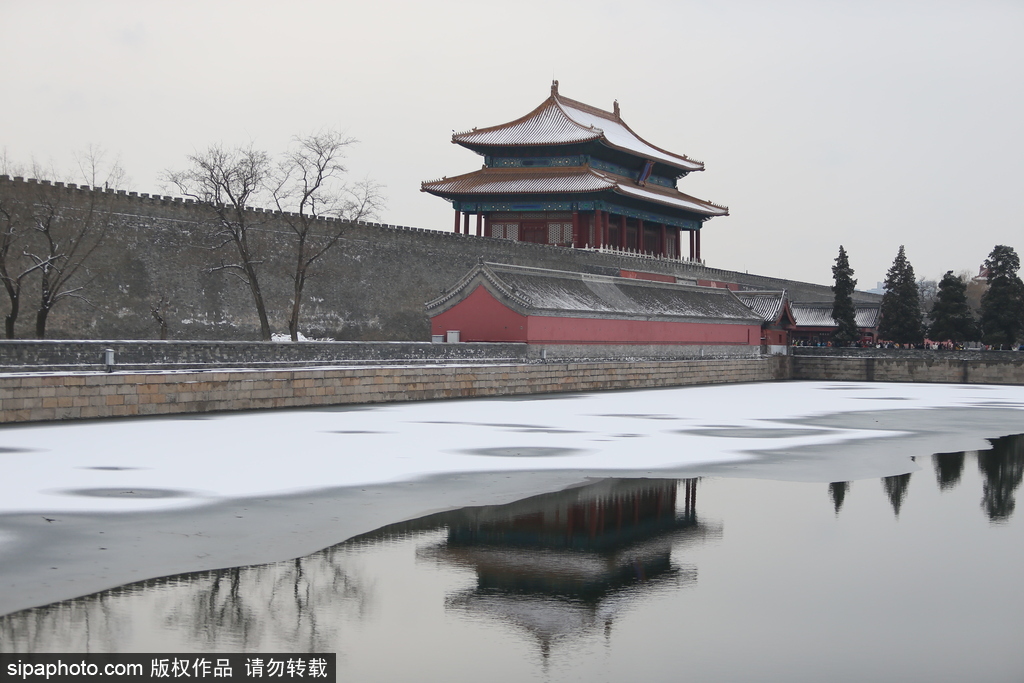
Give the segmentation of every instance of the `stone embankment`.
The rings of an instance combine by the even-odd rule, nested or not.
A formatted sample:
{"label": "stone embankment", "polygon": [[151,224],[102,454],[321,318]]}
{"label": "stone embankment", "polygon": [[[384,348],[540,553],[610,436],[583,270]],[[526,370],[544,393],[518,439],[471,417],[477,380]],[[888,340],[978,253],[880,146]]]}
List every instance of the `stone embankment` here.
{"label": "stone embankment", "polygon": [[19,422],[299,407],[330,406],[400,401],[681,386],[716,383],[765,381],[787,378],[789,371],[786,357],[765,357],[753,359],[719,359],[627,362],[477,363],[381,365],[370,367],[327,367],[289,370],[252,370],[135,372],[21,373],[0,374],[0,422]]}
{"label": "stone embankment", "polygon": [[1024,385],[1024,353],[1012,351],[947,351],[880,349],[826,349],[797,347],[792,349],[791,380],[808,380],[859,381]]}
{"label": "stone embankment", "polygon": [[[740,358],[635,359],[537,362],[523,344],[338,343],[334,344],[265,344],[241,342],[0,342],[0,422],[23,422],[282,408],[349,405],[366,403],[685,386],[705,384],[786,380],[921,382],[1024,385],[1024,352],[951,352],[792,348],[793,355]],[[114,348],[117,364],[105,373],[102,352]]]}

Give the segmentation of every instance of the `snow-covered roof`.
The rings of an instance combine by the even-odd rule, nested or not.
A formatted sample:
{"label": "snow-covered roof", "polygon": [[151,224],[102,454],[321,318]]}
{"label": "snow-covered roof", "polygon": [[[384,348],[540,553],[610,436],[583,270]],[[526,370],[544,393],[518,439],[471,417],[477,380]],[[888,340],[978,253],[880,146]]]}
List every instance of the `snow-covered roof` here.
{"label": "snow-covered roof", "polygon": [[426,304],[429,315],[435,316],[451,308],[467,297],[481,284],[506,305],[524,315],[617,318],[650,320],[655,319],[746,324],[761,323],[760,319],[729,290],[591,274],[490,263],[477,266],[444,295]]}
{"label": "snow-covered roof", "polygon": [[[793,303],[790,307],[797,327],[838,327],[832,316],[833,305],[830,301],[821,303]],[[859,305],[855,307],[855,320],[858,328],[872,328],[877,327],[880,305],[867,306]]]}
{"label": "snow-covered roof", "polygon": [[778,321],[783,312],[787,292],[783,291],[739,291],[735,294],[740,301],[767,322],[774,322]]}
{"label": "snow-covered roof", "polygon": [[622,120],[618,111],[608,112],[559,95],[556,80],[552,86],[552,95],[535,109],[519,119],[504,124],[453,134],[453,142],[467,146],[500,146],[507,147],[568,144],[599,140],[608,146],[649,160],[663,163],[684,171],[704,170],[704,164],[686,156],[672,153],[652,145],[635,134]]}
{"label": "snow-covered roof", "polygon": [[708,216],[728,215],[728,208],[684,194],[675,189],[652,185],[641,187],[632,179],[584,166],[571,167],[535,168],[485,168],[455,177],[421,183],[421,190],[429,193],[448,198],[465,195],[514,194],[521,195],[555,193],[583,193],[609,190],[625,196],[657,203],[690,212]]}
{"label": "snow-covered roof", "polygon": [[455,177],[421,183],[423,191],[443,196],[465,194],[535,194],[568,192],[575,193],[600,191],[615,188],[615,182],[607,175],[584,166],[567,168],[485,168]]}

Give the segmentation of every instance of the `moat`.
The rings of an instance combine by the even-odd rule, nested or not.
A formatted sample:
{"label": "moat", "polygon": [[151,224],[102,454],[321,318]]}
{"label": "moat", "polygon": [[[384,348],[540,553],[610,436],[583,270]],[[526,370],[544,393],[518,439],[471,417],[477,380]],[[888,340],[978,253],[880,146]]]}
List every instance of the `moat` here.
{"label": "moat", "polygon": [[[205,517],[188,504],[187,485],[154,455],[139,454],[139,466],[164,469],[163,488],[58,484],[17,502],[22,513],[2,516],[4,576],[14,582],[43,551],[15,556],[21,539],[65,525],[111,539],[91,552],[119,552],[118,504],[136,507],[135,533],[152,528],[148,515],[189,521],[197,535],[213,534],[267,506],[266,542],[289,534],[285,520],[307,508],[307,526],[330,512],[341,541],[292,560],[167,575],[8,614],[0,619],[0,651],[7,652],[338,652],[339,680],[508,681],[674,680],[1020,681],[1024,663],[1017,636],[1024,630],[1024,596],[1017,587],[1024,562],[1024,531],[1015,502],[1024,472],[1024,429],[1002,436],[1024,418],[1021,388],[789,384],[819,405],[812,415],[792,403],[799,393],[774,395],[787,409],[766,405],[771,385],[589,395],[541,400],[454,402],[433,404],[454,419],[443,420],[408,405],[384,418],[377,409],[318,415],[348,424],[331,435],[365,439],[413,422],[447,432],[448,445],[423,440],[422,450],[455,451],[461,472],[438,473],[429,483],[408,484],[387,464],[387,477],[364,473],[358,496],[330,495],[340,507],[325,508],[318,494],[281,481],[291,499],[249,495],[231,511],[223,501],[207,503]],[[630,472],[600,475],[594,461],[606,448],[634,461]],[[78,469],[91,478],[133,476],[117,456]],[[568,484],[561,466],[537,475],[538,466],[572,458],[590,472]],[[433,485],[474,499],[470,507],[435,505]],[[192,429],[232,419],[172,421],[182,447]],[[406,516],[397,501],[419,498],[438,512]],[[48,495],[78,510],[36,514]],[[335,513],[348,510],[368,527],[352,538],[352,522]],[[955,446],[973,439],[974,449],[939,452],[935,439]],[[236,471],[236,493],[253,494],[265,482],[242,483]],[[705,419],[722,401],[737,409],[715,421]],[[393,521],[373,526],[368,510],[380,507]],[[863,402],[865,411],[829,412],[844,402]],[[489,414],[488,437],[465,438],[465,429],[481,430]],[[206,496],[227,486],[211,471]],[[570,402],[593,420],[565,418]],[[754,420],[738,400],[743,394],[761,413]],[[102,571],[78,557],[81,577]],[[460,458],[491,463],[472,474]],[[970,434],[965,421],[990,431],[988,438]],[[16,431],[9,430],[5,446],[16,449]],[[621,413],[607,410],[607,403],[626,403]],[[646,449],[661,452],[660,468]],[[123,499],[146,489],[146,498]]]}

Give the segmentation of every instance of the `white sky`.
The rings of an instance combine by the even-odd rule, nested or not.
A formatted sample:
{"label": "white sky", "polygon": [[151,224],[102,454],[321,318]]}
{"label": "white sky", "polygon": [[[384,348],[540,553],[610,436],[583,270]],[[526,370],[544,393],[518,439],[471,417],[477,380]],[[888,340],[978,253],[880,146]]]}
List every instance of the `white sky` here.
{"label": "white sky", "polygon": [[566,96],[608,109],[616,98],[630,127],[654,144],[705,161],[708,169],[680,181],[682,191],[731,206],[732,217],[711,219],[703,236],[703,255],[709,265],[828,284],[839,243],[845,244],[862,289],[881,280],[902,243],[918,275],[937,278],[946,270],[975,269],[996,243],[1024,250],[1024,144],[1024,3],[1019,0],[838,0],[761,2],[737,0],[602,2],[325,1],[267,2],[96,2],[0,0],[0,146],[14,162],[37,161],[72,168],[72,154],[92,143],[119,154],[137,192],[161,193],[160,171],[184,166],[186,155],[213,142],[246,143],[279,152],[293,135],[335,125],[362,141],[348,161],[354,177],[368,174],[388,187],[383,222],[450,230],[453,216],[447,202],[419,191],[421,181],[478,169],[483,158],[450,143],[451,131],[502,123],[527,113],[547,96],[553,76]]}

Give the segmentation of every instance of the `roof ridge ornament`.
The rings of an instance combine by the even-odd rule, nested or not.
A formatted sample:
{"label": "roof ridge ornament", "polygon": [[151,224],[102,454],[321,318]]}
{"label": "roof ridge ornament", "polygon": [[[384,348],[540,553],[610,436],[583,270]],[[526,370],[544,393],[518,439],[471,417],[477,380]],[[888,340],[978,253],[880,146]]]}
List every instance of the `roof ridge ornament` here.
{"label": "roof ridge ornament", "polygon": [[551,95],[557,97],[559,93],[558,94],[558,89],[559,81],[553,79],[551,86]]}
{"label": "roof ridge ornament", "polygon": [[616,119],[621,120],[620,110],[620,106],[617,99],[613,101],[613,113]]}

